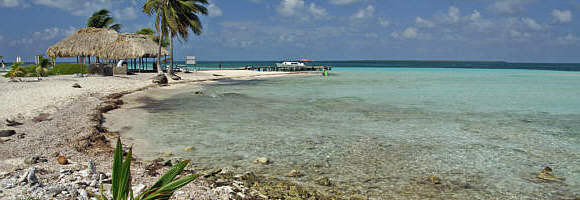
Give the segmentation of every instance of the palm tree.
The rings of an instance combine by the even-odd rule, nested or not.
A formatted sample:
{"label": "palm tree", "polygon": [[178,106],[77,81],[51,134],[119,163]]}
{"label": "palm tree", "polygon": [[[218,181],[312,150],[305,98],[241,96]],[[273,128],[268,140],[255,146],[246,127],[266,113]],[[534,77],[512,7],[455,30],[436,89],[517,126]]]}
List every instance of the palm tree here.
{"label": "palm tree", "polygon": [[[156,33],[153,29],[149,28],[144,28],[140,30],[135,33],[138,34],[147,35],[153,39],[153,41],[154,41],[159,44],[159,40],[158,36],[155,35]],[[168,47],[169,45],[169,41],[165,39],[161,42],[162,47]]]}
{"label": "palm tree", "polygon": [[110,16],[110,12],[106,9],[102,9],[93,13],[93,15],[88,19],[87,23],[87,27],[102,28],[109,28],[119,32],[121,28],[121,24],[112,24],[114,23],[114,19]]}
{"label": "palm tree", "polygon": [[[163,37],[169,38],[169,41],[171,62],[168,68],[168,74],[173,75],[173,45],[172,41],[174,36],[180,36],[182,39],[187,40],[190,30],[197,35],[201,34],[202,30],[202,25],[198,15],[199,14],[207,15],[208,11],[205,6],[209,2],[206,0],[147,0],[143,7],[143,12],[149,16],[156,15],[155,24],[157,31],[159,33],[159,41],[163,41]],[[160,64],[161,44],[160,44],[157,62],[158,66],[158,70],[161,70]]]}

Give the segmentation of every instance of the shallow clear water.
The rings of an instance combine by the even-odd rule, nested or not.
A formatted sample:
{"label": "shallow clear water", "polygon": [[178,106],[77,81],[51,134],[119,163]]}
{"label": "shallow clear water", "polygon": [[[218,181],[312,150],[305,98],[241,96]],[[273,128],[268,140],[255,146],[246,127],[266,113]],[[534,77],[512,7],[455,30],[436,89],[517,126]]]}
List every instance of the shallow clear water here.
{"label": "shallow clear water", "polygon": [[[172,90],[151,90],[144,93],[152,98],[138,97],[139,105],[115,111],[111,117],[131,119],[125,125],[133,128],[122,134],[135,140],[137,155],[146,158],[156,158],[162,152],[172,151],[177,156],[191,159],[197,167],[230,167],[240,171],[251,170],[270,176],[282,177],[294,168],[307,175],[300,178],[284,178],[325,190],[329,188],[314,185],[312,181],[321,176],[329,177],[339,190],[360,192],[377,199],[394,198],[491,198],[509,199],[530,198],[572,198],[580,196],[580,73],[530,70],[367,68],[341,68],[327,77],[313,76],[280,78],[249,81],[225,81],[204,87],[204,95],[194,95],[199,88],[194,86]],[[556,176],[565,178],[563,182],[548,183],[536,181],[535,175],[546,166],[553,167]],[[441,177],[442,185],[423,184],[424,179],[431,175]],[[274,162],[267,166],[251,163],[257,157],[268,157]],[[182,151],[185,146],[195,146],[195,151]]]}

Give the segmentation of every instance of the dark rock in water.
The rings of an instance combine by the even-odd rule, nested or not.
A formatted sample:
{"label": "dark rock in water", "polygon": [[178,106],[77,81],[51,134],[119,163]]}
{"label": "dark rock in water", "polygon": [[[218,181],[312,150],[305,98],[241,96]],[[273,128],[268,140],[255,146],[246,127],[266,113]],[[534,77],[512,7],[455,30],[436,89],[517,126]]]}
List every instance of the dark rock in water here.
{"label": "dark rock in water", "polygon": [[202,95],[204,93],[201,91],[196,91],[195,94],[198,95]]}
{"label": "dark rock in water", "polygon": [[0,130],[0,137],[9,137],[17,133],[16,132],[15,130],[14,130]]}
{"label": "dark rock in water", "polygon": [[304,175],[299,171],[297,170],[292,170],[285,176],[290,177],[300,177]]}
{"label": "dark rock in water", "polygon": [[82,86],[81,86],[77,83],[75,83],[71,86],[74,88],[82,88]]}
{"label": "dark rock in water", "polygon": [[23,124],[23,123],[15,121],[16,120],[6,119],[6,125],[9,126],[19,126]]}
{"label": "dark rock in water", "polygon": [[170,77],[174,80],[181,80],[181,77],[180,77],[176,75],[173,75]]}
{"label": "dark rock in water", "polygon": [[315,183],[319,185],[326,186],[332,186],[332,184],[329,178],[325,177],[321,177],[321,178],[315,180]]}
{"label": "dark rock in water", "polygon": [[153,78],[153,83],[156,83],[161,85],[163,84],[167,84],[168,82],[168,81],[167,77],[163,74],[159,74]]}
{"label": "dark rock in water", "polygon": [[225,97],[230,97],[234,98],[237,97],[242,97],[246,96],[244,94],[236,93],[223,93],[222,95]]}
{"label": "dark rock in water", "polygon": [[554,175],[553,171],[550,167],[546,167],[535,177],[537,178],[544,181],[561,181],[562,179],[563,178],[559,178]]}
{"label": "dark rock in water", "polygon": [[223,76],[225,75],[215,74],[211,74],[214,76]]}
{"label": "dark rock in water", "polygon": [[261,157],[257,158],[252,162],[260,164],[267,165],[271,163],[270,159],[269,159],[265,157]]}
{"label": "dark rock in water", "polygon": [[426,182],[426,183],[431,184],[441,184],[441,179],[439,177],[431,175],[432,176],[427,177]]}
{"label": "dark rock in water", "polygon": [[33,118],[33,122],[34,122],[38,123],[43,121],[47,121],[51,120],[50,115],[47,113],[42,113],[37,116],[38,117]]}
{"label": "dark rock in water", "polygon": [[239,177],[239,180],[247,184],[248,185],[255,185],[253,184],[259,181],[257,176],[252,172],[248,172],[243,175]]}

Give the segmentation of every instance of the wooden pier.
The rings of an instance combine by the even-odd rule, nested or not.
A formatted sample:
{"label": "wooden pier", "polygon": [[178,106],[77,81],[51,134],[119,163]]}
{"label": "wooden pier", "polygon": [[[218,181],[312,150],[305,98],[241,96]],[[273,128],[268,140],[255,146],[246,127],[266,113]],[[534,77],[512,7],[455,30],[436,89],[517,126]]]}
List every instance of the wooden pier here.
{"label": "wooden pier", "polygon": [[281,71],[286,72],[307,71],[319,71],[321,72],[325,70],[329,71],[332,70],[332,66],[291,66],[287,67],[269,66],[247,66],[243,68],[241,68],[246,70],[261,71]]}
{"label": "wooden pier", "polygon": [[[333,67],[329,66],[286,66],[282,67],[274,66],[244,66],[246,67],[230,68],[226,69],[244,70],[261,71],[265,72],[270,71],[290,72],[311,71],[316,71],[320,72],[325,71],[331,71]],[[128,67],[127,71],[133,73],[154,73],[158,72],[156,68],[150,69],[143,69],[132,67]],[[191,67],[180,65],[175,66],[176,71],[179,71],[179,68],[185,68],[191,70]],[[221,68],[217,67],[213,68],[197,69],[201,71],[210,70],[220,70]]]}

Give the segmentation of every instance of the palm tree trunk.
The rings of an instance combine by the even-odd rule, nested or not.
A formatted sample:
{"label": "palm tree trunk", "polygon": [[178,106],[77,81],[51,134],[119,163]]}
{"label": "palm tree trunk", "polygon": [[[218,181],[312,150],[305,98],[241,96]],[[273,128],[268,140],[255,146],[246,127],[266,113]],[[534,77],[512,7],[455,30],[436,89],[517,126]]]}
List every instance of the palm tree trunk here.
{"label": "palm tree trunk", "polygon": [[170,76],[172,76],[174,74],[173,69],[174,62],[173,55],[173,42],[172,44],[173,37],[171,31],[169,31],[169,38],[170,54],[170,64],[167,71]]}
{"label": "palm tree trunk", "polygon": [[159,31],[158,29],[159,36],[159,42],[160,40],[159,45],[158,51],[157,62],[156,60],[157,66],[158,74],[163,74],[163,71],[161,67],[161,57],[162,43],[161,45],[162,37],[162,33],[159,32]]}

